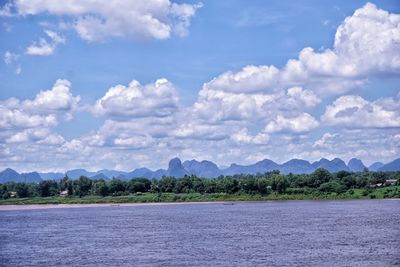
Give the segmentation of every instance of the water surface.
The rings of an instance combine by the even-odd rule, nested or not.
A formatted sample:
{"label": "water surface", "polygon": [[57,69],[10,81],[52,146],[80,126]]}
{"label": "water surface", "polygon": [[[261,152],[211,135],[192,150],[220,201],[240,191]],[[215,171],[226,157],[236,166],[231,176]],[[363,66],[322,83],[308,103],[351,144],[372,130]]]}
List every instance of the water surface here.
{"label": "water surface", "polygon": [[7,266],[396,266],[400,265],[400,200],[359,200],[357,201],[296,201],[237,203],[233,205],[224,205],[220,203],[150,206],[131,206],[95,207],[5,211],[0,211],[0,266]]}

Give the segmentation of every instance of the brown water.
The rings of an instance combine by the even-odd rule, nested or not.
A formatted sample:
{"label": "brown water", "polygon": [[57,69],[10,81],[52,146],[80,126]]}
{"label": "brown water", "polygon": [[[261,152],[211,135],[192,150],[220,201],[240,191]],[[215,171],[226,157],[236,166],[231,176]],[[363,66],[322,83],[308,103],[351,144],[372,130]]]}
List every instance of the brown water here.
{"label": "brown water", "polygon": [[358,200],[356,201],[300,201],[237,203],[233,205],[213,204],[192,204],[182,205],[93,207],[4,211],[0,211],[0,266],[7,266],[400,266],[400,200]]}

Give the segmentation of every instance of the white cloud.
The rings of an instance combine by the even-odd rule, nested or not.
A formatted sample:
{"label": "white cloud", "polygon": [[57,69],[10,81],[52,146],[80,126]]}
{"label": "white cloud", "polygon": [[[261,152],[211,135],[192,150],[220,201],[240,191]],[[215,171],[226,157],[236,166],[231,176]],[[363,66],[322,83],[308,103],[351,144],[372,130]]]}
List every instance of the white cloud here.
{"label": "white cloud", "polygon": [[276,67],[272,66],[254,66],[250,65],[243,68],[243,69],[236,73],[231,71],[226,72],[220,75],[204,85],[204,88],[211,88],[214,90],[239,93],[269,92],[268,91],[272,92],[277,89],[276,87],[278,84],[279,75],[279,71]]}
{"label": "white cloud", "polygon": [[[400,127],[400,96],[393,98],[383,98],[373,102],[368,101],[359,96],[353,95],[345,95],[347,96],[342,96],[335,100],[332,104],[327,106],[324,114],[322,115],[321,120],[325,123],[329,125],[344,126],[350,128],[357,128],[376,127],[380,128],[391,127]],[[382,104],[384,103],[391,103],[387,106]]]}
{"label": "white cloud", "polygon": [[6,130],[9,129],[15,129],[28,128],[42,126],[46,127],[53,126],[57,124],[57,119],[53,114],[45,115],[38,115],[34,114],[34,115],[28,113],[22,110],[15,109],[7,107],[4,103],[0,103],[0,129]]}
{"label": "white cloud", "polygon": [[6,138],[6,143],[19,143],[31,141],[37,141],[43,139],[47,136],[49,135],[49,130],[45,128],[30,128],[32,129],[27,129],[23,131],[19,132],[18,132],[7,139]]}
{"label": "white cloud", "polygon": [[10,64],[14,61],[18,60],[19,56],[18,54],[13,53],[9,51],[6,51],[4,55],[4,61],[6,64]]}
{"label": "white cloud", "polygon": [[23,15],[36,15],[42,13],[46,13],[58,16],[66,16],[71,18],[75,29],[80,37],[88,41],[101,41],[109,38],[120,37],[135,38],[168,39],[173,32],[180,36],[186,35],[190,24],[190,19],[195,15],[196,11],[202,4],[183,4],[172,3],[168,0],[152,0],[142,1],[138,0],[130,1],[118,0],[108,1],[96,0],[90,1],[80,0],[64,1],[55,3],[50,0],[40,0],[36,1],[24,0],[16,0],[15,4],[18,14]]}
{"label": "white cloud", "polygon": [[313,92],[309,90],[306,90],[300,87],[292,87],[287,90],[287,98],[291,101],[298,103],[307,107],[313,107],[320,103],[321,99]]}
{"label": "white cloud", "polygon": [[275,99],[275,95],[259,94],[254,94],[234,93],[210,89],[206,85],[199,93],[198,99],[191,109],[194,115],[210,122],[217,122],[233,120],[241,121],[242,120],[256,120],[268,114],[264,107]]}
{"label": "white cloud", "polygon": [[294,117],[289,117],[289,118],[279,115],[274,119],[270,122],[269,122],[265,128],[265,132],[270,133],[276,132],[287,131],[297,133],[301,133],[308,132],[316,128],[319,124],[317,120],[307,113],[303,113],[298,116]]}
{"label": "white cloud", "polygon": [[48,56],[53,54],[56,48],[59,44],[64,44],[66,40],[65,39],[65,38],[56,33],[56,32],[48,30],[44,30],[49,40],[47,40],[44,38],[40,38],[38,42],[33,42],[31,45],[26,48],[26,54],[30,55],[43,56]]}
{"label": "white cloud", "polygon": [[244,128],[239,131],[235,132],[231,135],[231,140],[232,140],[237,143],[263,145],[267,144],[270,138],[268,134],[264,133],[259,133],[255,135],[250,135],[247,128]]}
{"label": "white cloud", "polygon": [[120,85],[110,88],[104,96],[97,101],[93,109],[94,113],[100,115],[105,115],[116,120],[126,120],[131,118],[144,117],[165,117],[170,116],[177,111],[179,99],[174,85],[165,79],[159,79],[153,83],[142,86],[138,81],[134,80],[127,86]]}
{"label": "white cloud", "polygon": [[58,79],[50,90],[40,91],[32,101],[28,99],[21,102],[21,105],[24,110],[37,114],[54,114],[61,113],[70,114],[76,111],[78,108],[80,100],[80,96],[73,96],[70,91],[71,87],[71,84],[68,80]]}
{"label": "white cloud", "polygon": [[[313,130],[319,125],[318,121],[305,111],[318,105],[324,97],[343,93],[363,85],[372,72],[378,74],[400,72],[398,61],[400,48],[398,38],[400,38],[399,25],[399,15],[389,13],[378,9],[373,4],[367,4],[350,16],[338,27],[333,48],[317,52],[309,47],[303,49],[300,53],[298,59],[290,59],[282,70],[272,66],[247,66],[236,72],[228,71],[205,83],[199,93],[197,101],[189,109],[191,121],[191,128],[199,128],[199,132],[181,128],[179,135],[195,136],[194,131],[198,135],[206,129],[207,125],[227,125],[227,122],[236,121],[238,125],[249,127],[263,123],[267,125],[265,129],[265,133],[282,132],[290,132],[299,134]],[[365,50],[374,59],[365,60]],[[371,27],[356,26],[364,23]]]}
{"label": "white cloud", "polygon": [[73,96],[70,90],[71,83],[66,80],[57,80],[51,90],[41,91],[32,99],[21,100],[14,98],[7,99],[0,102],[0,127],[1,131],[0,138],[0,142],[13,143],[32,142],[44,145],[55,145],[63,143],[65,141],[61,135],[51,133],[50,129],[58,124],[59,117],[70,118],[78,109],[80,98],[79,96]]}
{"label": "white cloud", "polygon": [[52,146],[57,146],[62,144],[66,141],[61,135],[57,134],[50,134],[46,136],[45,135],[44,139],[40,140],[38,143],[40,144]]}
{"label": "white cloud", "polygon": [[338,27],[335,37],[334,50],[340,57],[342,64],[336,67],[340,69],[343,65],[356,70],[356,75],[379,72],[388,73],[386,72],[400,73],[400,14],[393,14],[378,8],[373,4],[367,3],[364,7],[359,9],[351,16],[346,18],[344,22]]}
{"label": "white cloud", "polygon": [[114,139],[114,144],[117,146],[125,147],[131,149],[137,149],[146,148],[150,146],[154,145],[154,141],[152,137],[144,135],[139,135],[135,136],[131,136],[124,138],[119,137]]}
{"label": "white cloud", "polygon": [[315,148],[332,148],[340,141],[338,140],[342,137],[337,133],[332,134],[328,132],[326,133],[324,133],[322,137],[319,139],[315,141],[312,147]]}
{"label": "white cloud", "polygon": [[317,52],[313,48],[307,47],[300,52],[298,59],[290,59],[282,70],[272,66],[247,66],[237,72],[228,71],[206,83],[202,90],[211,90],[239,93],[261,93],[265,94],[287,89],[296,86],[304,87],[315,92],[321,96],[341,94],[363,85],[367,76],[372,75],[400,73],[400,25],[400,14],[391,14],[378,8],[374,5],[369,3],[355,11],[353,15],[346,18],[344,22],[337,28],[333,48]]}
{"label": "white cloud", "polygon": [[13,3],[9,2],[10,3],[6,3],[3,7],[0,8],[0,17],[9,17],[13,16],[13,10],[12,12],[13,7]]}
{"label": "white cloud", "polygon": [[195,120],[191,120],[190,118],[186,118],[185,122],[181,121],[171,133],[172,136],[178,139],[187,139],[210,140],[221,140],[229,137],[229,133],[232,132],[232,126],[211,125],[200,122]]}

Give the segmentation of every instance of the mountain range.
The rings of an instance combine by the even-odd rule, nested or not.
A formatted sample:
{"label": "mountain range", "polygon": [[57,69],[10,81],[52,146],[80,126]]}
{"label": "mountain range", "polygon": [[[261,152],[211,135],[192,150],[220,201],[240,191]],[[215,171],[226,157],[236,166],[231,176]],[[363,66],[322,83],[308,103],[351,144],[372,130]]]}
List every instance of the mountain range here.
{"label": "mountain range", "polygon": [[[312,163],[308,161],[299,159],[293,159],[281,164],[276,163],[270,159],[265,159],[250,165],[241,165],[233,163],[229,167],[222,169],[218,167],[215,163],[205,160],[201,161],[193,160],[181,162],[180,158],[174,158],[169,161],[168,169],[160,169],[153,171],[147,168],[139,168],[129,172],[103,169],[96,172],[92,172],[82,169],[78,169],[70,170],[64,173],[57,172],[41,173],[36,172],[24,173],[19,173],[12,169],[8,168],[0,172],[0,183],[11,182],[32,182],[37,183],[43,180],[62,179],[65,175],[72,179],[79,179],[80,176],[85,176],[94,179],[110,179],[114,178],[123,179],[129,179],[141,177],[152,179],[158,179],[164,176],[172,176],[180,178],[186,175],[195,175],[199,177],[214,178],[223,175],[248,174],[254,174],[277,170],[284,174],[293,173],[293,174],[310,173],[319,168],[324,168],[331,172],[345,171],[356,172],[363,171],[366,167],[360,159],[352,158],[347,164],[339,158],[331,160],[323,158]],[[379,162],[374,163],[368,167],[370,171],[400,171],[400,158],[386,164]]]}

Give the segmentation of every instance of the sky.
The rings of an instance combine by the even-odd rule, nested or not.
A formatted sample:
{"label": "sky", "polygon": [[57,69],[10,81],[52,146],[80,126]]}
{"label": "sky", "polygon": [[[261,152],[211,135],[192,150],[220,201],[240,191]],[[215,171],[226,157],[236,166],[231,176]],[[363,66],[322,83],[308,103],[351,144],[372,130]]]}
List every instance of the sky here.
{"label": "sky", "polygon": [[131,0],[75,0],[63,1],[41,0],[0,1],[0,145],[0,170],[9,167],[21,171],[65,171],[72,168],[132,170],[138,167],[165,168],[171,158],[210,160],[223,167],[232,163],[249,164],[267,158],[281,163],[296,157],[311,161],[339,157],[346,161],[354,157],[360,158],[368,165],[378,161],[386,163],[400,156],[400,3],[394,0],[368,1],[211,0],[207,1]]}

